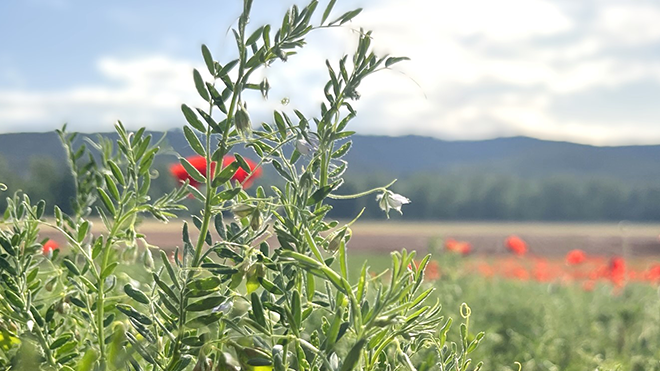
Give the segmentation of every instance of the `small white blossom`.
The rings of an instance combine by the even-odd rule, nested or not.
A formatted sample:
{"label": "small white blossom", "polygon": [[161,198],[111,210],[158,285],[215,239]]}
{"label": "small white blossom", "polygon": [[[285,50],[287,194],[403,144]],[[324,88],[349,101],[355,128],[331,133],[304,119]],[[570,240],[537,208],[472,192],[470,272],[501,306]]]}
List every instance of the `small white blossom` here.
{"label": "small white blossom", "polygon": [[29,330],[32,331],[34,326],[34,321],[30,320],[28,320],[27,323],[26,323]]}
{"label": "small white blossom", "polygon": [[408,204],[412,201],[406,197],[399,194],[394,193],[388,190],[387,190],[381,194],[377,195],[376,199],[378,202],[381,209],[385,212],[389,219],[389,211],[392,209],[397,211],[402,214],[401,208],[403,204]]}
{"label": "small white blossom", "polygon": [[307,156],[312,155],[318,150],[318,143],[311,135],[308,142],[305,138],[301,137],[296,141],[296,148],[303,156]]}

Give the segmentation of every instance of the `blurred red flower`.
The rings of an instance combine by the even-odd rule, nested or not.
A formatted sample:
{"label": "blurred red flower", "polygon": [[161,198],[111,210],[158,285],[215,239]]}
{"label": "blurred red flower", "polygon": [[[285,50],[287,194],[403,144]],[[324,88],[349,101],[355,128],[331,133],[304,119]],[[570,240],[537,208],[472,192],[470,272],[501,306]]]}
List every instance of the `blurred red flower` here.
{"label": "blurred red flower", "polygon": [[465,255],[469,254],[472,250],[471,245],[469,242],[461,241],[457,241],[453,239],[447,239],[445,243],[445,247],[447,251],[455,252],[460,254]]}
{"label": "blurred red flower", "polygon": [[650,281],[656,282],[660,281],[660,264],[653,264],[644,274],[644,279]]}
{"label": "blurred red flower", "polygon": [[42,253],[44,255],[49,257],[52,256],[53,250],[59,249],[59,246],[54,240],[50,239],[48,241],[43,244]]}
{"label": "blurred red flower", "polygon": [[609,263],[608,277],[614,284],[618,286],[622,286],[625,280],[626,269],[626,265],[625,260],[621,257],[612,257]]}
{"label": "blurred red flower", "polygon": [[588,280],[583,282],[582,287],[584,291],[593,291],[596,285],[596,281],[592,280]]}
{"label": "blurred red flower", "polygon": [[565,259],[567,265],[578,265],[584,263],[586,260],[586,253],[583,251],[579,249],[575,249],[568,252]]}
{"label": "blurred red flower", "polygon": [[515,235],[510,235],[512,236],[507,237],[505,241],[505,246],[516,255],[521,256],[525,255],[527,252],[527,243],[519,237]]}
{"label": "blurred red flower", "polygon": [[440,277],[440,269],[439,265],[437,261],[431,260],[427,265],[425,270],[425,274],[424,278],[427,280],[432,281],[438,280]]}
{"label": "blurred red flower", "polygon": [[[253,161],[246,158],[244,159],[252,171],[252,176],[242,168],[239,167],[232,177],[232,181],[237,181],[242,184],[244,188],[249,188],[255,179],[261,176],[261,167],[257,167],[257,164]],[[170,170],[171,174],[181,182],[188,180],[191,185],[196,187],[201,184],[191,177],[180,163],[171,165]],[[207,169],[205,156],[193,156],[185,159],[206,178]],[[236,161],[233,156],[225,156],[223,159],[223,168]],[[210,168],[212,177],[215,172],[216,162],[211,162]]]}

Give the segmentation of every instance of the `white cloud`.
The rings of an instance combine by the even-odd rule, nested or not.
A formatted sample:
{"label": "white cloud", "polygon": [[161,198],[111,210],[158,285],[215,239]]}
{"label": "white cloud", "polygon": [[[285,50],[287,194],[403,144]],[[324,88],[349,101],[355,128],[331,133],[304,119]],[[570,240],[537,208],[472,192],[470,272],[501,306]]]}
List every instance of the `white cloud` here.
{"label": "white cloud", "polygon": [[656,41],[660,38],[660,10],[657,6],[652,6],[648,4],[637,4],[633,3],[624,4],[617,4],[601,7],[596,22],[596,30],[611,43],[621,43],[627,45],[641,45]]}
{"label": "white cloud", "polygon": [[100,59],[96,65],[105,82],[97,84],[80,86],[60,91],[0,90],[0,123],[5,123],[5,127],[15,130],[23,125],[37,125],[44,130],[51,130],[68,121],[75,130],[98,131],[111,129],[115,120],[122,120],[128,127],[148,126],[155,129],[171,127],[173,122],[182,121],[179,107],[182,102],[200,102],[194,91],[192,80],[192,63],[160,56],[155,56],[128,60],[105,57]]}

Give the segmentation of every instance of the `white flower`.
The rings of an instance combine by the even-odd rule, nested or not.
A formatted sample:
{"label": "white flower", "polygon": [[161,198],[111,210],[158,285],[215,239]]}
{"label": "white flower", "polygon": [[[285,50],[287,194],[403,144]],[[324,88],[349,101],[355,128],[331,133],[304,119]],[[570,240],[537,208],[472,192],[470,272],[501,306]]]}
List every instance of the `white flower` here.
{"label": "white flower", "polygon": [[303,156],[307,156],[312,155],[318,150],[318,142],[315,137],[310,136],[308,141],[303,137],[299,137],[296,143],[296,148]]}
{"label": "white flower", "polygon": [[381,209],[385,211],[389,219],[389,212],[392,208],[402,214],[401,208],[403,204],[408,204],[411,202],[410,199],[399,194],[394,193],[388,190],[387,190],[381,194],[377,195],[376,199],[378,202]]}

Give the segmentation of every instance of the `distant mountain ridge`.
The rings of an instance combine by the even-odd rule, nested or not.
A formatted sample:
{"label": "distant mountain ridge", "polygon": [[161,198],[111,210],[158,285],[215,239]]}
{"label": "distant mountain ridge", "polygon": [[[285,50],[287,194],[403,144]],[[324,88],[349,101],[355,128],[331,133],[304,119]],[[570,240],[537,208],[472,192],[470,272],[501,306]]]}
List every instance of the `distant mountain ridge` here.
{"label": "distant mountain ridge", "polygon": [[[558,175],[567,175],[579,177],[601,177],[633,182],[651,182],[660,181],[660,145],[621,146],[617,147],[598,147],[574,143],[549,141],[525,137],[514,137],[475,141],[447,141],[428,137],[414,136],[391,137],[385,136],[365,136],[357,135],[351,138],[355,144],[345,158],[349,163],[349,175],[379,173],[397,177],[403,177],[422,172],[439,174],[458,171],[504,174],[524,178],[534,178]],[[47,156],[64,165],[65,155],[56,133],[30,133],[0,134],[0,158],[9,164],[9,168],[18,172],[28,167],[31,156]],[[191,155],[192,151],[187,145],[181,131],[168,131],[165,138],[173,150],[185,156]],[[163,133],[153,133],[157,139]]]}

